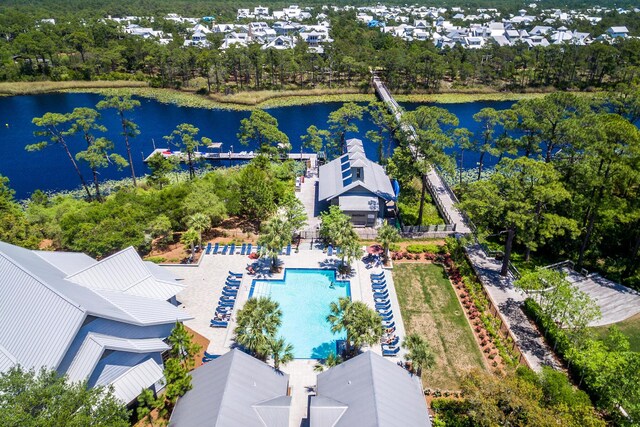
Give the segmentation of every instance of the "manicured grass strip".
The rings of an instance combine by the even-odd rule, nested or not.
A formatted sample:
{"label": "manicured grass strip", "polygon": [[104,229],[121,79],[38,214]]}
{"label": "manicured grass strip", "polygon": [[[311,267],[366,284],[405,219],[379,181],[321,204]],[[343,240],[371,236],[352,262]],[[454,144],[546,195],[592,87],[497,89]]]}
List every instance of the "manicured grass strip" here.
{"label": "manicured grass strip", "polygon": [[0,96],[29,95],[68,90],[74,89],[77,90],[86,90],[108,88],[130,88],[134,87],[143,88],[148,86],[147,82],[137,81],[63,81],[59,82],[47,81],[41,81],[39,82],[6,82],[0,83]]}
{"label": "manicured grass strip", "polygon": [[473,333],[443,268],[434,264],[395,264],[393,272],[395,285],[407,333],[416,332],[424,336],[430,344],[436,357],[436,366],[423,374],[424,387],[452,390],[459,390],[462,374],[471,369],[485,369],[484,359],[476,343]]}
{"label": "manicured grass strip", "polygon": [[[623,321],[615,324],[620,330],[629,340],[631,351],[640,352],[640,314],[636,315]],[[593,329],[597,337],[604,339],[610,326],[610,325],[607,326],[597,327]]]}

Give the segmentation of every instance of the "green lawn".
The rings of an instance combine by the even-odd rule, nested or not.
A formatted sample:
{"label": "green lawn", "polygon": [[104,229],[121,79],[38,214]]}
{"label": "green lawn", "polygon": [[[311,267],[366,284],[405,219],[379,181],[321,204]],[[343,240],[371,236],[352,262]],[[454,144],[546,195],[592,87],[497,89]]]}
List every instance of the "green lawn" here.
{"label": "green lawn", "polygon": [[[615,324],[629,340],[631,351],[640,352],[640,313],[630,318]],[[597,335],[602,339],[606,336],[609,326],[605,326],[601,327],[593,328]]]}
{"label": "green lawn", "polygon": [[485,369],[484,360],[470,326],[458,301],[453,288],[441,266],[432,264],[396,264],[392,272],[405,326],[408,333],[417,332],[427,339],[436,357],[436,366],[423,374],[424,387],[454,390],[458,390],[463,373],[474,368]]}

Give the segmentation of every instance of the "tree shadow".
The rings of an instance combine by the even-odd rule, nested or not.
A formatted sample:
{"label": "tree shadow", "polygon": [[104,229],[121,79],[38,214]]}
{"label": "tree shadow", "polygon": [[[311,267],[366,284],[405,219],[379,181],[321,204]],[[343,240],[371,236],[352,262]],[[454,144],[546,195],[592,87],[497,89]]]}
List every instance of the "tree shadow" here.
{"label": "tree shadow", "polygon": [[331,340],[333,341],[323,343],[318,346],[313,348],[312,351],[311,358],[323,360],[331,353],[337,353],[336,340]]}

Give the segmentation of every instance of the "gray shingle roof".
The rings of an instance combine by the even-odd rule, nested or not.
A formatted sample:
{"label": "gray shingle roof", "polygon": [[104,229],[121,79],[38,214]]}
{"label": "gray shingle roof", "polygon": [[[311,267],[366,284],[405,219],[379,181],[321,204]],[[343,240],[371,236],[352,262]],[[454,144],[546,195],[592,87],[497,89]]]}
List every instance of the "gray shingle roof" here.
{"label": "gray shingle roof", "polygon": [[170,427],[198,427],[203,426],[246,427],[281,427],[288,427],[290,399],[287,395],[288,375],[276,372],[272,367],[238,350],[234,349],[214,360],[192,371],[192,389],[179,399],[170,419]]}
{"label": "gray shingle roof", "polygon": [[[311,417],[311,427],[323,427],[372,426],[382,427],[409,426],[430,426],[426,403],[418,377],[413,377],[404,369],[376,354],[370,351],[349,360],[318,375],[317,384],[317,397],[311,398],[311,414],[317,414]],[[330,421],[339,414],[340,404],[348,407],[344,413],[334,424]],[[334,402],[326,400],[331,398]]]}

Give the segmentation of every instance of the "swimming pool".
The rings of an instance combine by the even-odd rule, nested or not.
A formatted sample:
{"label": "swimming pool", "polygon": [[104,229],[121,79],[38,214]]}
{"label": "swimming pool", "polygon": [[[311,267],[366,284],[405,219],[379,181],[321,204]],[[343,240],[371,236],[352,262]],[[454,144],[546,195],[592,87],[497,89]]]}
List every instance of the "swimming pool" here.
{"label": "swimming pool", "polygon": [[278,302],[283,314],[279,335],[283,336],[285,340],[293,345],[295,358],[324,358],[331,352],[336,352],[336,340],[346,339],[346,333],[332,334],[330,325],[326,320],[329,310],[330,303],[336,301],[341,297],[350,296],[350,286],[348,281],[337,281],[335,270],[312,269],[285,269],[284,280],[270,280],[254,279],[251,288],[249,297],[255,297],[266,296]]}

